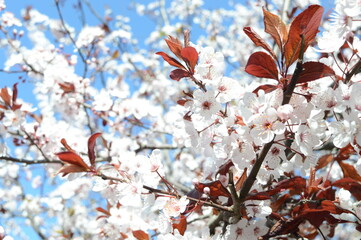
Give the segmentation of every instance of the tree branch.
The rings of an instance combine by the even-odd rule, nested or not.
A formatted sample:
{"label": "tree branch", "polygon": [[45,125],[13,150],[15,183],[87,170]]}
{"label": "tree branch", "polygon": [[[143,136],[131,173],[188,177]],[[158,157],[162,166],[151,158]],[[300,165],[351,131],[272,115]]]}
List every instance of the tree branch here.
{"label": "tree branch", "polygon": [[[241,202],[244,202],[255,181],[259,171],[265,158],[267,154],[271,148],[274,142],[274,137],[273,140],[266,144],[264,146],[260,154],[257,158],[255,163],[253,166],[251,171],[249,175],[245,181],[240,193],[240,198]],[[302,66],[304,50],[305,43],[304,42],[304,37],[305,36],[301,35],[301,48],[300,52],[295,71],[289,84],[284,94],[283,98],[282,105],[288,104],[290,100],[298,80],[299,76],[303,69]]]}

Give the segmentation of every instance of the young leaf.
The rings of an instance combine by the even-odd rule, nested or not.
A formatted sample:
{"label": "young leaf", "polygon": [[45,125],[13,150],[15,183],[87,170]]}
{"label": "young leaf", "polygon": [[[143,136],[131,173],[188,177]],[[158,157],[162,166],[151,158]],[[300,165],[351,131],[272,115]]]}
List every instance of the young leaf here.
{"label": "young leaf", "polygon": [[11,97],[9,93],[8,92],[7,87],[5,87],[1,89],[0,96],[3,100],[6,106],[11,106]]}
{"label": "young leaf", "polygon": [[150,239],[149,235],[145,232],[141,230],[135,230],[137,231],[132,231],[133,236],[138,240],[148,240]]}
{"label": "young leaf", "polygon": [[303,69],[303,70],[299,76],[298,82],[296,83],[303,83],[312,81],[317,80],[324,77],[335,75],[335,72],[331,68],[324,64],[319,62],[307,62],[302,65]]}
{"label": "young leaf", "polygon": [[18,83],[15,83],[13,86],[12,100],[13,104],[16,102],[18,94],[18,90],[17,87]]}
{"label": "young leaf", "polygon": [[179,231],[180,235],[182,235],[183,236],[186,230],[187,226],[187,220],[185,216],[184,215],[180,215],[180,216],[177,220],[176,218],[172,224],[173,229],[177,229]]}
{"label": "young leaf", "polygon": [[266,93],[272,92],[273,91],[277,89],[277,87],[278,86],[269,84],[266,84],[258,86],[255,90],[251,91],[254,93],[258,96],[258,93],[261,89],[262,90]]}
{"label": "young leaf", "polygon": [[61,140],[61,144],[70,152],[71,152],[75,153],[75,149],[74,151],[68,144],[66,140],[67,139],[62,138]]}
{"label": "young leaf", "polygon": [[264,52],[254,52],[249,58],[246,66],[245,69],[246,72],[254,76],[264,78],[269,78],[273,79],[278,80],[278,72],[277,67],[274,61],[270,55]]}
{"label": "young leaf", "polygon": [[79,155],[73,152],[61,152],[56,154],[61,161],[67,164],[75,165],[83,168],[87,170],[89,170],[89,167],[83,160]]}
{"label": "young leaf", "polygon": [[189,77],[190,76],[189,72],[182,69],[176,69],[172,71],[171,70],[170,77],[173,80],[179,81],[183,78],[185,77]]}
{"label": "young leaf", "polygon": [[346,189],[347,190],[359,201],[361,200],[361,184],[357,181],[351,178],[343,178],[341,179],[336,181],[331,185],[333,186]]}
{"label": "young leaf", "polygon": [[351,155],[356,154],[356,152],[351,144],[348,144],[348,145],[340,149],[339,152],[335,158],[335,160],[340,161],[349,159]]}
{"label": "young leaf", "polygon": [[76,92],[75,91],[75,85],[72,83],[64,82],[66,83],[58,83],[58,84],[62,90],[63,90],[65,94],[68,93]]}
{"label": "young leaf", "polygon": [[264,18],[265,32],[270,34],[276,42],[276,43],[281,51],[282,51],[283,47],[287,40],[288,36],[287,37],[288,34],[287,27],[280,17],[276,15],[271,13],[263,8]]}
{"label": "young leaf", "polygon": [[95,154],[94,149],[97,137],[98,137],[102,134],[100,133],[97,133],[93,134],[90,138],[89,136],[88,143],[88,155],[91,166],[95,166]]}
{"label": "young leaf", "polygon": [[244,183],[247,177],[247,168],[244,168],[243,173],[239,179],[237,181],[235,185],[236,191],[240,191],[243,186]]}
{"label": "young leaf", "polygon": [[72,164],[68,164],[63,166],[62,166],[57,173],[58,174],[62,173],[62,177],[63,177],[70,173],[85,172],[86,172],[89,170],[85,168],[77,165]]}
{"label": "young leaf", "polygon": [[329,163],[333,160],[333,156],[332,154],[328,154],[326,155],[325,155],[321,157],[320,157],[318,161],[315,169],[318,170],[328,165],[328,163]]}
{"label": "young leaf", "polygon": [[274,59],[278,59],[277,58],[275,54],[269,45],[255,32],[253,30],[251,27],[244,27],[243,30],[248,37],[252,40],[255,45],[263,48],[268,52],[269,52]]}
{"label": "young leaf", "polygon": [[204,188],[209,186],[210,192],[209,196],[215,197],[222,196],[229,197],[231,196],[227,189],[223,186],[219,180],[215,181],[207,183],[199,183],[195,185],[196,190],[202,193]]}
{"label": "young leaf", "polygon": [[180,59],[182,58],[181,55],[181,51],[183,47],[181,43],[178,39],[171,36],[168,36],[168,39],[165,39],[166,42],[170,50]]}
{"label": "young leaf", "polygon": [[301,35],[303,35],[305,41],[304,51],[306,51],[307,47],[313,42],[316,36],[322,17],[323,11],[323,7],[318,5],[310,5],[306,10],[301,13],[292,21],[289,32],[287,41],[285,45],[285,50],[284,54],[287,68],[292,64],[292,63],[296,61],[299,55],[301,48],[301,41],[302,43]]}
{"label": "young leaf", "polygon": [[190,69],[189,69],[192,74],[194,73],[194,69],[196,64],[197,64],[198,60],[198,53],[195,48],[191,47],[186,47],[181,50],[181,55],[182,59],[186,62]]}
{"label": "young leaf", "polygon": [[171,57],[165,53],[163,52],[158,52],[155,54],[162,56],[165,61],[166,61],[172,66],[183,69],[186,69],[179,61]]}
{"label": "young leaf", "polygon": [[345,178],[351,178],[357,181],[361,181],[361,177],[358,173],[356,169],[352,165],[345,163],[342,161],[338,161],[338,163],[340,166],[342,170],[343,174]]}

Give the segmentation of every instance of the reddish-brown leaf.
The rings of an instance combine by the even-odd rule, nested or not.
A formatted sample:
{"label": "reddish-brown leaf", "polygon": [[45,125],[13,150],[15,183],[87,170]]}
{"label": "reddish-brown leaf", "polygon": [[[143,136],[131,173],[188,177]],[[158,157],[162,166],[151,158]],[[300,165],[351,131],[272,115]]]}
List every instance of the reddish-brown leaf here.
{"label": "reddish-brown leaf", "polygon": [[58,83],[58,84],[60,87],[64,92],[64,93],[68,93],[75,92],[75,85],[72,83],[64,82],[66,83]]}
{"label": "reddish-brown leaf", "polygon": [[57,173],[58,174],[62,173],[62,177],[63,177],[70,173],[84,172],[88,172],[88,169],[78,165],[72,164],[67,164],[63,166],[62,166]]}
{"label": "reddish-brown leaf", "polygon": [[85,169],[89,170],[89,167],[83,160],[79,155],[73,152],[61,152],[56,154],[61,161],[67,164],[75,165]]}
{"label": "reddish-brown leaf", "polygon": [[285,61],[287,68],[294,62],[298,59],[300,53],[302,40],[301,35],[305,36],[304,37],[304,52],[308,47],[314,40],[318,31],[319,26],[322,18],[323,11],[323,7],[316,5],[310,5],[307,9],[298,15],[292,22],[289,30],[288,39],[285,45],[285,50],[284,54],[286,62]]}
{"label": "reddish-brown leaf", "polygon": [[270,34],[276,42],[280,50],[282,51],[283,47],[287,40],[288,36],[288,31],[287,27],[280,17],[276,15],[271,13],[264,8],[263,7],[264,18],[265,32]]}
{"label": "reddish-brown leaf", "polygon": [[6,106],[11,106],[11,99],[12,99],[9,93],[8,92],[7,87],[5,87],[1,89],[0,96],[3,100]]}
{"label": "reddish-brown leaf", "polygon": [[322,178],[320,178],[316,180],[316,170],[315,168],[311,168],[310,171],[310,176],[308,180],[307,191],[306,197],[307,196],[312,196],[312,195],[320,190],[320,188],[319,186],[322,181]]}
{"label": "reddish-brown leaf", "polygon": [[22,104],[18,104],[12,103],[11,109],[14,111],[21,108]]}
{"label": "reddish-brown leaf", "polygon": [[181,50],[181,55],[182,59],[186,62],[189,67],[189,69],[191,72],[192,75],[194,73],[194,69],[198,61],[198,53],[194,47],[186,47]]}
{"label": "reddish-brown leaf", "polygon": [[341,214],[345,212],[348,212],[348,210],[346,210],[342,209],[334,204],[333,201],[327,200],[323,200],[321,203],[321,208],[324,210],[326,210],[331,213],[336,214]]}
{"label": "reddish-brown leaf", "polygon": [[96,140],[101,134],[102,133],[95,133],[90,136],[92,137],[89,137],[88,142],[88,155],[91,166],[95,166],[95,151],[94,151]]}
{"label": "reddish-brown leaf", "polygon": [[170,56],[163,52],[158,52],[155,54],[162,56],[165,61],[166,61],[172,66],[183,69],[186,69],[179,61],[174,58],[170,57]]}
{"label": "reddish-brown leaf", "polygon": [[190,77],[190,73],[189,72],[182,69],[176,69],[172,71],[171,70],[170,77],[173,80],[179,81],[183,78],[186,77]]}
{"label": "reddish-brown leaf", "polygon": [[233,162],[230,160],[229,159],[226,163],[220,166],[218,172],[217,170],[216,177],[218,174],[222,175],[226,175],[229,171],[230,168],[234,166]]}
{"label": "reddish-brown leaf", "polygon": [[105,208],[99,207],[97,207],[96,210],[108,216],[112,216],[111,215],[109,211],[104,209]]}
{"label": "reddish-brown leaf", "polygon": [[332,188],[330,180],[325,180],[320,187],[322,190],[318,192],[317,193],[315,197],[317,199],[325,199],[333,201],[335,200],[335,194],[336,190],[333,188]]}
{"label": "reddish-brown leaf", "polygon": [[246,198],[246,200],[267,200],[271,198],[271,197],[268,192],[260,192],[258,193],[253,194],[251,192]]}
{"label": "reddish-brown leaf", "polygon": [[348,145],[340,149],[339,152],[335,158],[335,160],[340,161],[349,159],[351,155],[355,154],[356,152],[351,144],[348,144]]}
{"label": "reddish-brown leaf", "polygon": [[180,59],[182,58],[181,55],[181,51],[183,47],[180,40],[171,36],[168,36],[168,39],[165,39],[166,42],[170,50]]}
{"label": "reddish-brown leaf", "polygon": [[184,215],[180,215],[180,217],[176,219],[174,219],[172,225],[173,229],[177,229],[180,234],[181,235],[183,236],[187,228],[187,220],[185,216]]}
{"label": "reddish-brown leaf", "polygon": [[202,193],[204,188],[207,187],[211,190],[210,191],[209,196],[214,197],[222,196],[229,197],[231,196],[227,189],[223,186],[219,180],[218,180],[216,181],[215,181],[207,183],[199,183],[195,185],[196,190]]}
{"label": "reddish-brown leaf", "polygon": [[359,201],[361,201],[361,184],[357,181],[351,178],[343,178],[341,179],[336,181],[331,185],[333,186],[346,189],[347,190]]}
{"label": "reddish-brown leaf", "polygon": [[244,27],[243,30],[248,37],[252,40],[255,45],[263,48],[269,53],[270,53],[273,58],[276,59],[278,59],[277,58],[271,47],[255,32],[253,30],[251,27]]}
{"label": "reddish-brown leaf", "polygon": [[331,76],[335,75],[335,73],[331,68],[324,64],[319,62],[307,62],[302,65],[303,69],[300,75],[297,83],[303,83],[312,81],[317,80],[324,77]]}
{"label": "reddish-brown leaf", "polygon": [[317,164],[315,168],[317,169],[315,170],[318,170],[325,167],[326,166],[333,160],[333,158],[332,154],[328,154],[326,155],[325,155],[319,158]]}
{"label": "reddish-brown leaf", "polygon": [[257,93],[261,90],[262,90],[266,93],[272,92],[273,91],[277,89],[277,87],[278,86],[269,84],[266,84],[258,86],[255,90],[251,91],[257,95],[259,94]]}
{"label": "reddish-brown leaf", "polygon": [[346,178],[351,178],[357,181],[361,181],[361,177],[358,173],[356,169],[351,165],[343,162],[344,161],[338,161],[338,163],[340,166],[342,170],[345,179]]}
{"label": "reddish-brown leaf", "polygon": [[275,188],[275,189],[279,189],[279,191],[284,190],[292,190],[293,193],[300,193],[304,191],[305,191],[306,185],[306,180],[303,178],[299,176],[296,176],[296,177],[288,179],[286,179],[278,183],[278,184]]}
{"label": "reddish-brown leaf", "polygon": [[149,235],[145,232],[141,230],[135,230],[137,231],[132,231],[133,236],[138,240],[148,240],[150,239]]}
{"label": "reddish-brown leaf", "polygon": [[292,219],[292,217],[286,221],[278,221],[277,226],[272,227],[271,231],[265,235],[266,239],[280,235],[291,233],[295,233],[299,231],[298,226],[307,219],[314,227],[318,228],[325,220],[330,224],[334,224],[348,222],[346,221],[337,219],[331,215],[331,213],[338,214],[345,212],[336,206],[330,201],[326,201],[326,202],[317,208],[308,208],[306,205],[301,213]]}
{"label": "reddish-brown leaf", "polygon": [[242,190],[240,189],[242,188],[244,183],[247,178],[247,168],[244,168],[243,174],[241,176],[237,181],[235,185],[236,191]]}
{"label": "reddish-brown leaf", "polygon": [[270,55],[264,52],[254,52],[249,58],[246,66],[245,69],[246,72],[254,76],[264,78],[269,78],[273,79],[278,80],[278,72],[277,67],[274,61]]}
{"label": "reddish-brown leaf", "polygon": [[290,195],[286,193],[287,194],[285,194],[278,198],[275,202],[271,202],[271,207],[273,212],[277,212],[283,205],[286,200],[290,197]]}
{"label": "reddish-brown leaf", "polygon": [[18,90],[17,87],[18,83],[15,83],[13,86],[12,101],[14,106],[15,101],[16,102],[18,94]]}
{"label": "reddish-brown leaf", "polygon": [[75,149],[74,151],[68,144],[66,140],[67,139],[62,138],[61,140],[61,144],[70,152],[71,152],[75,153]]}

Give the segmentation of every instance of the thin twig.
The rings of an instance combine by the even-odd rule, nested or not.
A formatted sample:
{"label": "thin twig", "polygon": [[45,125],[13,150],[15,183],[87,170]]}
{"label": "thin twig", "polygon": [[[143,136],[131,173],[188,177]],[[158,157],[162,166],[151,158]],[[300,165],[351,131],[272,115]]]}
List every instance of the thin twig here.
{"label": "thin twig", "polygon": [[55,0],[55,3],[60,20],[63,28],[66,33],[76,49],[77,49],[78,53],[82,60],[85,65],[87,66],[85,57],[83,55],[81,52],[81,49],[78,47],[77,46],[75,41],[71,35],[70,31],[68,29],[65,24],[65,22],[63,18],[63,16],[60,9],[59,2],[58,0]]}

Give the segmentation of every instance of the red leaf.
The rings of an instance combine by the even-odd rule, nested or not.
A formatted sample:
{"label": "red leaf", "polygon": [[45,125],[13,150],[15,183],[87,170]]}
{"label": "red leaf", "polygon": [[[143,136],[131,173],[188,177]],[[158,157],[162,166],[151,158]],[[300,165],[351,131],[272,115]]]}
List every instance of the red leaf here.
{"label": "red leaf", "polygon": [[235,185],[236,191],[242,190],[240,189],[242,188],[244,183],[247,178],[247,168],[244,168],[243,173],[239,179],[237,181]]}
{"label": "red leaf", "polygon": [[347,190],[359,201],[361,200],[361,184],[357,181],[351,178],[343,178],[339,180],[334,182],[332,185],[333,186],[346,189]]}
{"label": "red leaf", "polygon": [[66,139],[62,138],[61,140],[61,144],[70,152],[76,153],[75,152],[75,150],[74,150],[70,147],[66,141]]}
{"label": "red leaf", "polygon": [[18,83],[15,83],[13,86],[13,93],[12,100],[14,106],[15,101],[16,103],[18,92],[17,87]]}
{"label": "red leaf", "polygon": [[307,62],[302,65],[303,69],[303,70],[300,75],[297,83],[303,83],[312,81],[317,80],[324,77],[331,76],[335,75],[335,73],[331,68],[324,64],[319,62]]}
{"label": "red leaf", "polygon": [[183,215],[179,215],[181,216],[177,219],[174,219],[174,222],[172,224],[173,229],[177,229],[179,231],[180,235],[182,235],[183,236],[186,230],[187,226],[187,220],[185,216]]}
{"label": "red leaf", "polygon": [[105,208],[99,207],[97,207],[96,210],[108,216],[112,216],[111,215],[109,211],[104,209]]}
{"label": "red leaf", "polygon": [[261,90],[262,90],[266,93],[272,92],[273,91],[277,89],[277,87],[278,86],[269,84],[266,84],[258,86],[255,90],[251,91],[257,95],[259,94],[257,93]]}
{"label": "red leaf", "polygon": [[191,72],[192,75],[194,73],[194,69],[198,61],[198,53],[194,47],[186,47],[182,49],[181,52],[182,59],[186,62],[189,67],[189,69]]}
{"label": "red leaf", "polygon": [[149,235],[145,232],[141,230],[135,230],[137,231],[132,231],[133,236],[138,240],[148,240],[150,239]]}
{"label": "red leaf", "polygon": [[56,154],[61,161],[66,163],[67,164],[75,165],[85,169],[89,170],[89,167],[83,160],[79,155],[73,152],[61,152]]}
{"label": "red leaf", "polygon": [[301,41],[302,43],[301,35],[305,36],[304,37],[305,41],[304,51],[306,51],[307,47],[313,42],[316,36],[322,17],[323,11],[323,7],[316,5],[310,5],[307,9],[298,15],[292,22],[290,28],[287,42],[285,45],[285,52],[284,54],[286,62],[286,66],[288,67],[294,62],[298,59],[300,53],[301,47]]}
{"label": "red leaf", "polygon": [[12,110],[14,111],[21,108],[22,104],[17,104],[13,103],[11,107]]}
{"label": "red leaf", "polygon": [[273,212],[277,212],[281,208],[284,203],[290,196],[290,195],[286,193],[287,194],[285,194],[278,198],[275,202],[271,202],[271,207]]}
{"label": "red leaf", "polygon": [[353,145],[349,144],[348,145],[340,149],[338,154],[335,158],[335,160],[339,161],[344,160],[345,160],[349,159],[351,155],[355,154],[356,152],[352,146]]}
{"label": "red leaf", "polygon": [[178,81],[185,77],[190,77],[190,73],[182,69],[176,69],[172,71],[171,70],[170,77],[173,81],[174,80]]}
{"label": "red leaf", "polygon": [[270,55],[264,52],[255,52],[249,57],[245,70],[248,73],[254,76],[264,78],[269,78],[273,79],[278,80],[278,72],[277,67],[274,61]]}
{"label": "red leaf", "polygon": [[222,175],[226,175],[229,171],[230,168],[234,166],[233,162],[230,160],[229,159],[226,163],[220,166],[218,172],[217,170],[216,177],[218,174]]}
{"label": "red leaf", "polygon": [[261,192],[254,194],[250,193],[246,198],[246,200],[267,200],[271,198],[271,196],[266,192]]}
{"label": "red leaf", "polygon": [[215,197],[222,196],[229,197],[231,196],[227,189],[223,186],[219,180],[208,183],[199,183],[195,185],[196,190],[202,193],[203,193],[203,189],[206,187],[209,187],[210,191],[209,196]]}
{"label": "red leaf", "polygon": [[342,170],[345,179],[346,178],[351,178],[357,181],[361,181],[361,177],[353,166],[349,164],[345,163],[342,161],[338,161],[338,163],[340,166]]}
{"label": "red leaf", "polygon": [[3,100],[6,106],[11,106],[11,99],[12,99],[9,93],[8,92],[7,87],[5,87],[1,89],[0,96]]}
{"label": "red leaf", "polygon": [[89,136],[88,143],[88,155],[91,166],[95,166],[95,154],[94,149],[96,141],[96,139],[102,134],[100,133],[94,133],[90,138]]}
{"label": "red leaf", "polygon": [[58,83],[58,84],[60,87],[64,92],[64,93],[68,93],[75,92],[75,85],[72,83],[64,82],[66,83]]}
{"label": "red leaf", "polygon": [[331,201],[325,200],[318,205],[314,203],[308,203],[301,206],[298,206],[294,209],[300,210],[302,209],[301,213],[292,219],[292,218],[286,221],[278,221],[276,226],[272,227],[272,229],[269,233],[265,235],[266,239],[280,235],[298,232],[298,226],[307,219],[311,224],[317,228],[326,220],[329,224],[335,224],[339,223],[348,222],[346,221],[337,219],[331,215],[331,213],[336,214],[340,214],[344,212],[349,212],[338,207]]}
{"label": "red leaf", "polygon": [[326,166],[333,160],[333,158],[332,154],[328,154],[326,155],[325,155],[319,158],[316,166],[315,169],[318,170],[325,167]]}
{"label": "red leaf", "polygon": [[287,27],[280,17],[276,15],[271,13],[263,8],[264,18],[265,32],[270,34],[276,42],[280,50],[282,51],[283,47],[287,40],[288,36],[287,37],[288,32]]}
{"label": "red leaf", "polygon": [[304,178],[297,176],[296,177],[284,180],[278,183],[278,184],[276,187],[276,188],[281,189],[290,189],[297,190],[300,192],[304,191],[306,187],[306,181]]}
{"label": "red leaf", "polygon": [[57,173],[58,174],[62,173],[62,177],[63,177],[70,173],[83,172],[88,172],[89,169],[83,167],[78,165],[72,164],[69,164],[62,166]]}
{"label": "red leaf", "polygon": [[253,30],[251,27],[244,27],[243,30],[248,37],[252,40],[255,45],[263,48],[270,53],[273,58],[276,59],[277,59],[276,55],[275,54],[269,45],[255,32]]}
{"label": "red leaf", "polygon": [[165,53],[163,52],[158,52],[155,54],[162,56],[165,61],[166,61],[172,66],[183,69],[186,69],[179,61],[171,57]]}
{"label": "red leaf", "polygon": [[172,36],[168,36],[168,39],[165,39],[166,42],[170,50],[180,59],[182,58],[181,55],[181,51],[183,47],[181,43],[177,38],[173,38]]}

